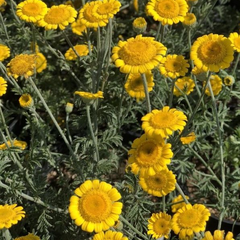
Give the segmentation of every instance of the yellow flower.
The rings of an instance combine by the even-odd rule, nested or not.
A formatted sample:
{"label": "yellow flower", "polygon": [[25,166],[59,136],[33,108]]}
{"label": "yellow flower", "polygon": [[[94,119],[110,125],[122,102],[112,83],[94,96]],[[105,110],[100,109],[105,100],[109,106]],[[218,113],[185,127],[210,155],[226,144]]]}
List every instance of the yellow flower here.
{"label": "yellow flower", "polygon": [[190,54],[191,58],[196,66],[201,69],[201,68],[205,71],[210,71],[217,72],[221,69],[224,69],[229,67],[231,62],[233,61],[233,48],[231,45],[231,41],[222,35],[214,34],[210,33],[212,34],[202,36],[200,37],[193,43]]}
{"label": "yellow flower", "polygon": [[[186,204],[183,199],[181,195],[179,195],[173,199],[172,202],[173,205],[171,205],[171,211],[174,213],[178,211],[178,209],[179,209],[185,206]],[[184,197],[187,199],[189,199],[189,197],[187,196]],[[179,202],[181,203],[178,203]]]}
{"label": "yellow flower", "polygon": [[10,49],[6,46],[2,44],[0,44],[0,61],[2,62],[3,61],[10,56]]}
{"label": "yellow flower", "polygon": [[141,174],[139,179],[139,183],[143,190],[150,194],[154,196],[160,197],[165,196],[171,192],[174,191],[176,182],[176,180],[175,176],[172,171],[170,171],[166,168],[156,172],[154,175],[150,175],[146,173],[145,174]]}
{"label": "yellow flower", "polygon": [[213,236],[210,231],[205,232],[204,238],[201,239],[204,240],[234,240],[233,238],[233,234],[232,232],[228,232],[225,237],[224,239],[224,230],[215,230]]}
{"label": "yellow flower", "polygon": [[80,36],[84,34],[83,33],[87,31],[87,27],[81,23],[81,22],[78,18],[76,21],[71,24],[72,32]]}
{"label": "yellow flower", "polygon": [[101,91],[96,92],[98,93],[94,93],[79,91],[75,91],[75,93],[73,94],[79,95],[84,102],[88,104],[89,103],[90,103],[94,100],[101,98],[103,98],[103,92]]}
{"label": "yellow flower", "polygon": [[138,12],[139,10],[139,5],[138,0],[133,0],[133,6],[135,11]]}
{"label": "yellow flower", "polygon": [[142,37],[142,35],[137,35],[136,38],[131,38],[126,41],[119,41],[118,46],[113,47],[112,51],[113,55],[112,54],[112,59],[115,63],[116,67],[119,67],[121,72],[126,73],[144,73],[156,67],[159,63],[162,58],[162,55],[165,55],[167,49],[164,45],[159,42],[155,41],[153,37]]}
{"label": "yellow flower", "polygon": [[0,12],[3,12],[5,9],[6,4],[7,6],[7,2],[4,0],[0,0]]}
{"label": "yellow flower", "polygon": [[147,4],[146,6],[146,10],[147,14],[153,17],[155,21],[160,21],[162,25],[166,25],[166,24],[170,25],[175,24],[179,22],[183,22],[186,15],[188,11],[188,6],[185,0],[150,0]]}
{"label": "yellow flower", "polygon": [[115,225],[115,221],[119,221],[118,220],[122,210],[122,203],[117,201],[122,198],[117,189],[112,187],[113,186],[105,182],[101,182],[98,180],[88,180],[81,184],[75,191],[75,195],[70,198],[70,202],[69,209],[70,217],[74,220],[77,226],[81,226],[82,230],[89,232],[99,232],[108,230],[111,227]]}
{"label": "yellow flower", "polygon": [[224,79],[224,84],[227,86],[232,86],[235,82],[235,78],[231,75],[227,75]]}
{"label": "yellow flower", "polygon": [[1,77],[0,78],[0,96],[2,96],[6,93],[7,89],[7,83],[5,79]]}
{"label": "yellow flower", "polygon": [[184,78],[179,78],[175,83],[175,85],[173,93],[176,96],[180,96],[184,94],[188,95],[194,90],[195,84],[193,80],[189,77],[182,77]]}
{"label": "yellow flower", "polygon": [[[79,45],[75,45],[74,47],[75,51],[79,54],[78,55],[82,57],[83,56],[87,56],[89,53],[88,45],[81,44]],[[65,54],[65,58],[68,60],[76,60],[78,56],[75,53],[72,48],[69,48]]]}
{"label": "yellow flower", "polygon": [[74,22],[77,15],[77,11],[72,7],[68,5],[60,4],[62,5],[56,6],[52,6],[45,15],[43,19],[41,19],[38,21],[38,25],[42,27],[45,27],[46,30],[55,29],[59,28],[58,27],[62,30],[64,30],[66,26],[67,26],[71,23]]}
{"label": "yellow flower", "polygon": [[229,37],[229,41],[230,40],[232,44],[231,45],[234,49],[235,50],[238,52],[240,52],[240,35],[236,32],[232,33],[231,33]]}
{"label": "yellow flower", "polygon": [[191,204],[187,204],[181,208],[173,215],[172,222],[172,230],[173,230],[175,234],[179,234],[179,239],[182,240],[188,239],[192,239],[194,235],[194,233],[199,233],[200,231],[204,231],[206,226],[206,222],[208,221],[210,214],[210,212],[204,205],[200,204],[195,204],[192,206]]}
{"label": "yellow flower", "polygon": [[123,235],[121,232],[118,232],[109,230],[105,232],[101,232],[94,235],[92,240],[128,240],[128,238],[124,236]]}
{"label": "yellow flower", "polygon": [[196,140],[196,136],[194,132],[189,133],[187,136],[184,137],[181,137],[180,139],[182,143],[182,144],[186,145],[184,144],[189,144],[195,141]]}
{"label": "yellow flower", "polygon": [[14,239],[15,240],[40,240],[40,237],[37,236],[31,233],[27,234],[29,235],[19,237]]}
{"label": "yellow flower", "polygon": [[117,0],[101,0],[103,1],[99,1],[99,3],[95,5],[92,11],[93,16],[97,18],[98,19],[106,19],[113,18],[116,13],[119,12],[121,5],[121,3]]}
{"label": "yellow flower", "polygon": [[150,236],[151,234],[153,238],[158,239],[163,238],[161,237],[168,238],[169,238],[169,234],[171,230],[171,216],[165,213],[161,212],[157,213],[153,213],[151,217],[148,221],[148,232],[147,232]]}
{"label": "yellow flower", "polygon": [[36,63],[35,61],[36,66],[36,70],[39,74],[40,73],[47,68],[47,61],[45,57],[42,53],[38,52],[36,54]]}
{"label": "yellow flower", "polygon": [[0,150],[4,150],[9,148],[10,147],[15,147],[19,148],[23,150],[26,149],[27,145],[27,143],[23,141],[15,140],[13,140],[13,146],[10,141],[7,141],[7,144],[4,143],[0,145]]}
{"label": "yellow flower", "polygon": [[94,16],[93,13],[93,8],[94,10],[97,6],[97,5],[101,4],[101,1],[93,1],[91,2],[87,2],[79,12],[79,19],[81,23],[82,24],[89,28],[93,28],[102,27],[106,26],[108,22],[108,19],[100,19]]}
{"label": "yellow flower", "polygon": [[192,70],[192,74],[194,74],[198,80],[202,81],[206,79],[206,72],[201,68],[199,68],[195,66],[194,67]]}
{"label": "yellow flower", "polygon": [[[142,74],[136,73],[137,74],[130,73],[126,82],[124,86],[126,90],[130,96],[136,98],[137,101],[139,101],[145,98],[145,95],[143,81],[141,75]],[[150,70],[149,72],[146,72],[146,76],[148,89],[148,92],[152,91],[154,84],[153,79],[153,75]]]}
{"label": "yellow flower", "polygon": [[17,206],[17,204],[14,204],[10,205],[6,204],[4,205],[0,205],[0,229],[6,228],[10,228],[12,225],[17,224],[17,222],[21,220],[21,219],[25,217],[25,211],[23,211],[23,207],[21,206]]}
{"label": "yellow flower", "polygon": [[66,114],[67,112],[68,114],[72,112],[73,110],[73,104],[68,102],[65,107]]}
{"label": "yellow flower", "polygon": [[159,69],[162,75],[167,76],[165,77],[175,78],[179,76],[185,76],[185,75],[188,71],[188,67],[190,66],[187,61],[184,58],[182,55],[178,55],[174,54],[175,55],[167,55],[165,58],[164,56],[160,62],[160,64]]}
{"label": "yellow flower", "polygon": [[[210,78],[210,82],[213,93],[215,96],[219,94],[222,89],[222,79],[217,75],[212,75]],[[211,94],[208,85],[205,91],[205,94],[209,96],[211,96]],[[203,88],[205,86],[206,82],[204,82],[203,84]]]}
{"label": "yellow flower", "polygon": [[32,107],[34,103],[32,98],[30,94],[23,94],[19,99],[19,103],[22,108],[28,108]]}
{"label": "yellow flower", "polygon": [[127,164],[131,167],[131,171],[135,174],[144,174],[153,175],[167,166],[170,162],[173,155],[171,148],[171,144],[165,143],[163,139],[159,137],[149,137],[144,133],[141,137],[134,140],[131,146],[131,148],[128,152],[129,156]]}
{"label": "yellow flower", "polygon": [[25,0],[17,5],[17,9],[16,13],[19,17],[21,19],[27,22],[31,22],[36,23],[38,20],[42,19],[47,12],[48,10],[47,5],[43,2],[39,0]]}
{"label": "yellow flower", "polygon": [[194,26],[196,23],[196,19],[197,21],[195,14],[191,13],[187,13],[187,14],[184,18],[183,24],[186,26]]}
{"label": "yellow flower", "polygon": [[145,31],[147,27],[147,23],[145,19],[143,17],[140,17],[136,18],[133,22],[133,29],[137,34],[141,33]]}
{"label": "yellow flower", "polygon": [[148,136],[161,136],[162,138],[166,138],[173,133],[173,132],[178,130],[181,131],[183,130],[185,125],[186,125],[187,118],[184,113],[174,108],[170,109],[170,106],[166,106],[161,110],[154,109],[151,113],[149,113],[142,117],[142,128]]}
{"label": "yellow flower", "polygon": [[21,54],[16,56],[8,63],[7,67],[7,71],[8,75],[15,77],[13,78],[18,78],[19,76],[23,76],[26,78],[34,74],[34,70],[36,66],[35,62],[36,58],[36,55],[32,54],[31,55],[27,54]]}

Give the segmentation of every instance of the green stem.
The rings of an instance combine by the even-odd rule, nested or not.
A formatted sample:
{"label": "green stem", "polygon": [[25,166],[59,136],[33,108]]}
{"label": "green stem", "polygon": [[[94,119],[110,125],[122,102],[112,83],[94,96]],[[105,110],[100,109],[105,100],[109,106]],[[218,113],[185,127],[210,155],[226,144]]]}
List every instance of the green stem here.
{"label": "green stem", "polygon": [[4,32],[7,39],[7,43],[8,47],[12,50],[10,45],[9,42],[10,41],[9,36],[7,31],[6,26],[3,19],[2,14],[0,11],[0,19]]}
{"label": "green stem", "polygon": [[169,102],[168,105],[171,109],[173,98],[173,94],[175,85],[176,79],[173,79],[167,78],[170,79],[172,83],[171,90],[169,98]]}
{"label": "green stem", "polygon": [[5,228],[3,228],[2,231],[4,240],[12,240],[12,237],[10,232],[9,229]]}
{"label": "green stem", "polygon": [[147,81],[145,73],[143,73],[142,75],[141,73],[142,80],[144,87],[145,96],[146,100],[148,114],[149,113],[151,112],[151,106],[149,94],[148,88]]}
{"label": "green stem", "polygon": [[237,58],[235,62],[234,66],[231,72],[231,75],[235,76],[236,74],[235,73],[239,62],[240,56],[240,51],[237,56]]}
{"label": "green stem", "polygon": [[186,204],[188,204],[189,203],[186,197],[185,196],[185,195],[182,190],[180,186],[179,187],[178,183],[176,183],[176,188],[178,192],[179,192],[183,199]]}
{"label": "green stem", "polygon": [[[117,119],[118,127],[120,130],[121,125],[120,127],[120,120],[122,116],[122,105],[124,97],[124,90],[125,92],[124,84],[122,84],[122,89],[120,97],[120,99],[118,107],[118,114]],[[128,77],[128,73],[125,78],[126,80]]]}
{"label": "green stem", "polygon": [[69,113],[67,113],[66,116],[66,125],[68,138],[70,143],[72,144],[72,139],[69,128]]}

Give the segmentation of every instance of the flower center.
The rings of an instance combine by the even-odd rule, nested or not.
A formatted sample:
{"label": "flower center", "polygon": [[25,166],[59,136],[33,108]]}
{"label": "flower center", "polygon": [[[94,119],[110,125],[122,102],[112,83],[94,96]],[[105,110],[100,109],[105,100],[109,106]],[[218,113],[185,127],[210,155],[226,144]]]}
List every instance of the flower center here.
{"label": "flower center", "polygon": [[135,79],[132,79],[130,83],[131,87],[132,90],[137,91],[142,91],[144,90],[144,86],[143,85],[141,76]]}
{"label": "flower center", "polygon": [[234,38],[234,43],[235,47],[240,48],[240,37],[239,37],[235,39]]}
{"label": "flower center", "polygon": [[4,208],[2,209],[0,209],[0,223],[8,222],[10,220],[14,218],[15,212],[13,210]]}
{"label": "flower center", "polygon": [[162,151],[161,147],[156,144],[154,140],[147,140],[147,141],[142,143],[138,148],[136,154],[136,159],[139,165],[142,166],[150,166],[154,165],[159,158],[160,156],[161,158]]}
{"label": "flower center", "polygon": [[45,16],[44,19],[46,23],[51,24],[59,24],[67,20],[68,20],[71,15],[69,11],[65,8],[52,8],[52,10],[51,8]]}
{"label": "flower center", "polygon": [[181,226],[183,228],[191,228],[197,225],[201,219],[201,217],[198,211],[199,210],[194,209],[191,209],[187,210],[180,214],[178,222],[180,227]]}
{"label": "flower center", "polygon": [[166,18],[173,18],[178,16],[179,14],[179,7],[178,3],[174,0],[161,0],[163,1],[158,1],[155,7],[155,10],[161,17]]}
{"label": "flower center", "polygon": [[106,3],[102,4],[98,7],[97,12],[98,14],[102,15],[106,14],[111,13],[113,9],[114,9],[112,4],[110,3]]}
{"label": "flower center", "polygon": [[25,4],[22,9],[23,14],[29,16],[34,16],[38,15],[42,12],[42,8],[38,5],[40,4],[32,3],[27,3],[29,4]]}
{"label": "flower center", "polygon": [[226,54],[226,51],[221,44],[221,43],[214,41],[209,41],[204,43],[199,47],[198,52],[199,58],[204,62],[208,63],[209,64],[213,64],[221,62],[224,58]]}
{"label": "flower center", "polygon": [[163,175],[158,174],[157,175],[151,176],[149,176],[146,180],[147,184],[150,189],[161,190],[167,185],[167,179],[166,175],[162,174]]}
{"label": "flower center", "polygon": [[120,59],[124,59],[122,60],[126,63],[124,64],[135,66],[142,65],[149,62],[156,56],[157,52],[157,50],[155,46],[149,39],[145,40],[139,40],[134,39],[133,41],[130,41],[125,44],[119,51],[119,53]]}
{"label": "flower center", "polygon": [[168,234],[169,230],[170,232],[169,222],[164,219],[157,219],[153,225],[153,228],[154,232],[155,232],[160,235],[167,234]]}
{"label": "flower center", "polygon": [[176,124],[177,122],[177,118],[173,113],[169,112],[160,112],[156,114],[155,114],[151,117],[150,122],[153,127],[158,129],[167,128],[172,126]]}
{"label": "flower center", "polygon": [[106,219],[107,219],[111,212],[112,208],[112,202],[107,193],[101,191],[95,190],[91,190],[93,191],[86,193],[88,194],[83,195],[79,202],[79,210],[84,219],[87,221],[97,223],[95,222],[100,222]]}
{"label": "flower center", "polygon": [[165,69],[169,72],[177,72],[181,70],[182,66],[180,62],[179,63],[178,59],[167,59],[165,63]]}
{"label": "flower center", "polygon": [[29,103],[31,100],[29,96],[30,95],[22,95],[22,100],[24,104]]}

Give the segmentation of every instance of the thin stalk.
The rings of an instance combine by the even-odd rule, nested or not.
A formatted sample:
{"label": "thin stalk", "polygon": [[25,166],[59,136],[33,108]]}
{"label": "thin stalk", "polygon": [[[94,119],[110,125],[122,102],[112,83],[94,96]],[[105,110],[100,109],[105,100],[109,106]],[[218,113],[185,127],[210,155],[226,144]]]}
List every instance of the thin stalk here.
{"label": "thin stalk", "polygon": [[99,162],[99,153],[97,143],[96,136],[94,134],[92,126],[90,111],[90,106],[88,103],[86,106],[86,111],[87,115],[88,123],[89,128],[91,137],[95,148],[96,157],[95,161],[98,162]]}
{"label": "thin stalk", "polygon": [[239,62],[240,56],[240,51],[237,56],[237,58],[235,62],[234,66],[231,72],[231,75],[235,75],[236,70]]}
{"label": "thin stalk", "polygon": [[66,116],[66,125],[68,138],[70,143],[72,144],[72,139],[69,128],[69,113],[67,113]]}
{"label": "thin stalk", "polygon": [[4,32],[7,39],[7,43],[8,47],[12,50],[11,45],[10,47],[9,40],[10,42],[9,36],[7,31],[6,26],[3,19],[2,14],[0,11],[0,19]]}
{"label": "thin stalk", "polygon": [[[189,28],[188,31],[188,40],[189,52],[191,52],[191,45],[192,47],[191,38],[191,28]],[[193,61],[191,58],[190,60],[190,65],[193,70],[194,67]]]}
{"label": "thin stalk", "polygon": [[171,90],[169,98],[169,102],[168,105],[171,109],[173,98],[173,94],[175,85],[176,79],[173,79],[167,78],[170,79],[172,83]]}
{"label": "thin stalk", "polygon": [[[122,105],[124,97],[124,90],[125,92],[124,84],[122,84],[122,89],[119,103],[118,110],[118,114],[117,118],[118,128],[120,127],[120,119],[122,116]],[[128,76],[127,74],[125,79],[129,78],[128,77]]]}
{"label": "thin stalk", "polygon": [[158,41],[160,34],[160,33],[162,30],[161,29],[163,28],[163,24],[162,26],[161,22],[159,22],[157,32],[155,37],[156,41]]}
{"label": "thin stalk", "polygon": [[145,73],[143,73],[142,75],[141,73],[142,80],[144,87],[145,96],[146,100],[148,114],[149,113],[151,112],[151,106],[149,94],[148,88],[147,81]]}
{"label": "thin stalk", "polygon": [[162,202],[163,208],[162,206],[162,211],[165,212],[166,204],[166,200],[164,195],[162,198]]}
{"label": "thin stalk", "polygon": [[224,207],[225,201],[225,172],[223,150],[222,134],[221,133],[220,125],[217,108],[216,103],[216,102],[212,88],[210,82],[207,83],[211,96],[213,105],[213,109],[216,120],[217,127],[217,131],[219,143],[220,156],[221,166],[221,174],[222,186],[221,203],[220,201],[221,208],[221,212],[219,217],[218,228],[220,231],[221,227],[222,221],[225,214],[225,205]]}
{"label": "thin stalk", "polygon": [[2,230],[4,240],[11,240],[12,238],[11,234],[9,230],[10,229],[4,228]]}
{"label": "thin stalk", "polygon": [[90,56],[92,55],[92,51],[90,37],[90,31],[88,27],[87,29],[87,41],[89,53],[89,57]]}
{"label": "thin stalk", "polygon": [[185,195],[182,190],[180,186],[179,187],[178,183],[176,183],[176,188],[178,192],[179,192],[183,199],[186,204],[188,204],[189,203],[186,197],[185,196]]}

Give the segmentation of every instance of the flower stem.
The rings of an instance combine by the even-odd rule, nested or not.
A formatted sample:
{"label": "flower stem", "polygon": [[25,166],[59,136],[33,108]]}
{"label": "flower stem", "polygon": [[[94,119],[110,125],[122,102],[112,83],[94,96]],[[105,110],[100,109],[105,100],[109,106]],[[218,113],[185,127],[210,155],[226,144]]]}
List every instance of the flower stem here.
{"label": "flower stem", "polygon": [[186,197],[185,196],[185,195],[182,190],[178,183],[176,183],[176,188],[178,192],[179,192],[183,199],[186,204],[188,204],[189,203]]}
{"label": "flower stem", "polygon": [[172,84],[171,88],[171,92],[170,93],[168,106],[171,108],[172,104],[173,97],[173,93],[176,80],[177,79],[171,79]]}
{"label": "flower stem", "polygon": [[4,239],[7,240],[11,240],[12,238],[11,234],[10,233],[9,229],[5,228],[2,229],[3,237]]}
{"label": "flower stem", "polygon": [[147,81],[145,73],[141,74],[141,75],[144,87],[146,101],[148,114],[149,113],[151,112],[151,106],[149,94],[148,88]]}
{"label": "flower stem", "polygon": [[234,66],[232,70],[231,75],[235,75],[235,72],[237,68],[239,62],[240,56],[240,51],[237,56],[237,58],[235,62]]}
{"label": "flower stem", "polygon": [[0,11],[0,19],[4,32],[7,39],[7,41],[6,41],[9,48],[12,50],[12,49],[9,42],[10,42],[9,36],[7,31],[6,26],[3,19],[2,14]]}
{"label": "flower stem", "polygon": [[72,139],[69,128],[69,113],[67,113],[66,116],[66,125],[68,138],[70,143],[72,144]]}

